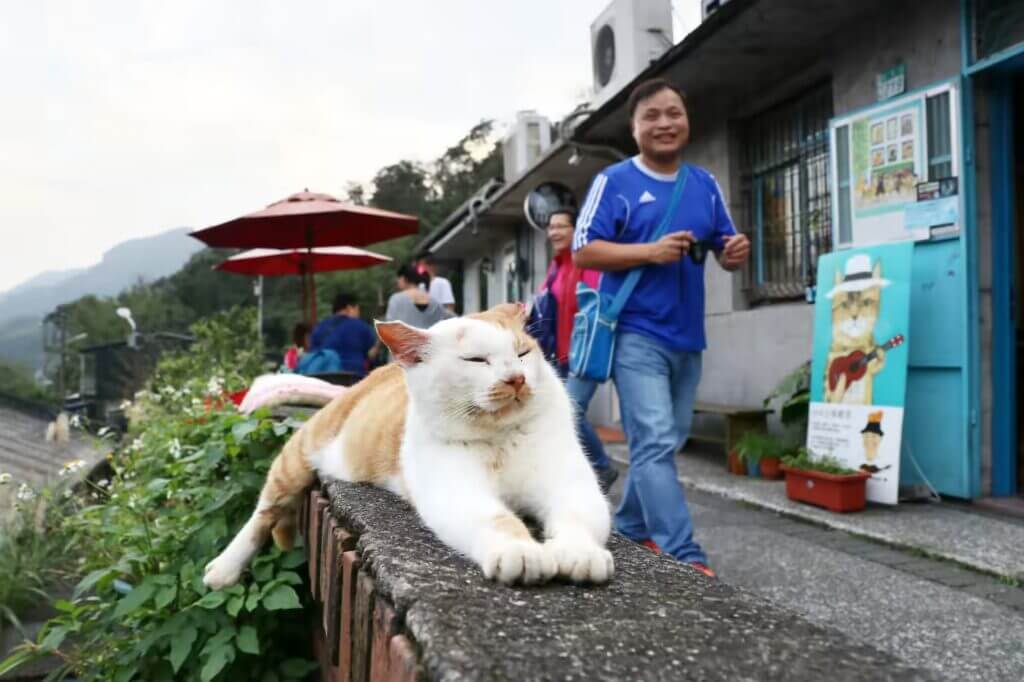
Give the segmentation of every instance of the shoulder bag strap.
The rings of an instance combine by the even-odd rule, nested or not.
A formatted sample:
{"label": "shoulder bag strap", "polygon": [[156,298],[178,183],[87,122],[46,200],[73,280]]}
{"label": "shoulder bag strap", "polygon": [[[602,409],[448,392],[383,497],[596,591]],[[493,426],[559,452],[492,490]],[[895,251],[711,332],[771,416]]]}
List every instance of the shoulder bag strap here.
{"label": "shoulder bag strap", "polygon": [[[661,222],[648,243],[656,242],[666,233],[679,205],[680,201],[688,176],[688,167],[682,164],[679,169],[669,204]],[[639,280],[646,266],[640,266],[631,270],[616,294],[604,317],[612,321],[617,320],[618,316]]]}

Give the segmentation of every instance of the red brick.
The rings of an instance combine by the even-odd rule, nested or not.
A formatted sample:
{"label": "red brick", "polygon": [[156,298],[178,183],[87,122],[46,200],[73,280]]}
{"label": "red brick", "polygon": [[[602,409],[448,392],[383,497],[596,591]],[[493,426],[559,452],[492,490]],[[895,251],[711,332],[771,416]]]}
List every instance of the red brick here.
{"label": "red brick", "polygon": [[404,634],[396,634],[390,638],[389,655],[389,682],[417,682],[422,679],[417,663],[416,651],[411,641]]}
{"label": "red brick", "polygon": [[393,608],[382,599],[376,598],[375,603],[373,617],[372,648],[370,666],[370,682],[386,682],[389,678],[389,646],[391,637],[397,633],[397,619]]}
{"label": "red brick", "polygon": [[351,640],[352,648],[350,681],[355,682],[369,682],[370,660],[372,643],[373,613],[375,594],[375,586],[370,576],[361,570],[356,580],[354,606],[352,613],[352,636]]}
{"label": "red brick", "polygon": [[358,574],[358,558],[356,552],[350,550],[342,553],[341,607],[338,643],[338,664],[342,680],[350,680],[350,675],[352,656],[352,616],[355,597],[355,585]]}

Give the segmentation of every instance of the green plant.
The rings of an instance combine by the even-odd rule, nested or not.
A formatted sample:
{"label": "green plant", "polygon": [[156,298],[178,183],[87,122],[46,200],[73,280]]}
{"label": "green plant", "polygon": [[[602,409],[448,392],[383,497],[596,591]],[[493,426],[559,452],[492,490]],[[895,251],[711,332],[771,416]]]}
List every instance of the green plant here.
{"label": "green plant", "polygon": [[737,453],[744,462],[758,462],[765,458],[782,456],[783,446],[781,441],[770,434],[754,431],[746,431],[739,440],[736,447]]}
{"label": "green plant", "polygon": [[47,487],[37,490],[25,483],[11,480],[9,475],[0,475],[0,484],[14,488],[14,503],[0,523],[0,634],[10,625],[21,631],[21,618],[31,610],[50,604],[50,593],[75,580],[77,567],[75,560],[79,553],[76,541],[63,529],[61,521],[69,506],[63,496],[65,486]]}
{"label": "green plant", "polygon": [[203,568],[220,551],[248,518],[273,457],[300,422],[272,420],[266,411],[247,418],[223,403],[223,391],[243,377],[227,364],[230,358],[250,359],[249,371],[259,365],[245,346],[255,335],[230,336],[244,314],[206,322],[192,351],[197,357],[171,357],[162,362],[155,376],[159,381],[174,376],[180,384],[152,385],[130,410],[135,417],[123,447],[111,455],[112,476],[108,484],[88,484],[98,499],[84,501],[78,512],[65,518],[64,527],[83,547],[82,574],[71,599],[55,602],[60,614],[48,621],[35,642],[27,642],[0,665],[0,673],[39,656],[57,654],[64,663],[58,674],[71,673],[84,680],[302,680],[317,666],[310,659],[307,613],[308,591],[303,585],[303,551],[267,549],[252,563],[251,578],[225,591],[209,591],[202,583]]}
{"label": "green plant", "polygon": [[810,397],[810,380],[811,362],[807,361],[796,368],[784,377],[762,402],[766,408],[781,400],[780,411],[780,420],[785,425],[805,429],[808,420]]}
{"label": "green plant", "polygon": [[848,468],[840,461],[834,457],[826,455],[815,455],[805,448],[798,448],[795,452],[782,458],[783,464],[791,468],[825,473],[837,475],[847,475],[856,474],[856,471]]}

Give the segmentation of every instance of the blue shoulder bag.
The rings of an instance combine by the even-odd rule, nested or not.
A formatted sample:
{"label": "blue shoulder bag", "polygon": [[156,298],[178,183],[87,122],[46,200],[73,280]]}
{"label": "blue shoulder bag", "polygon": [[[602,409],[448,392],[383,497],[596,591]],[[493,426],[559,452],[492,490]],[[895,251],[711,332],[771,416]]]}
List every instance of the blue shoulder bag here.
{"label": "blue shoulder bag", "polygon": [[[569,370],[572,375],[584,379],[600,382],[606,381],[610,376],[614,353],[617,321],[620,313],[643,273],[645,267],[638,267],[631,270],[614,296],[598,291],[580,281],[577,286],[578,311],[574,318],[573,330],[570,341]],[[688,175],[687,167],[681,164],[667,210],[649,242],[655,242],[665,234],[678,207]]]}

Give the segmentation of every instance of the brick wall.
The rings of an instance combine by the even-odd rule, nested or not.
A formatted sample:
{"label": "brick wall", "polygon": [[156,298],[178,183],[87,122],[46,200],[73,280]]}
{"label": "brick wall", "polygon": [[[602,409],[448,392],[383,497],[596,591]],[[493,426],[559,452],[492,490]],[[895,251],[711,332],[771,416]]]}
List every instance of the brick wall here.
{"label": "brick wall", "polygon": [[390,602],[376,591],[373,577],[363,570],[357,547],[358,534],[339,524],[330,512],[326,498],[316,485],[308,493],[300,513],[300,527],[307,553],[310,587],[315,604],[312,627],[315,654],[321,665],[321,680],[333,682],[410,682],[424,679],[414,643],[403,630],[401,617]]}

